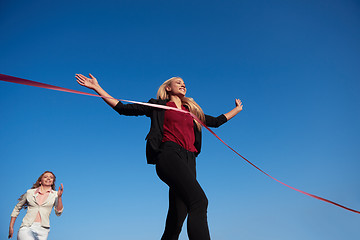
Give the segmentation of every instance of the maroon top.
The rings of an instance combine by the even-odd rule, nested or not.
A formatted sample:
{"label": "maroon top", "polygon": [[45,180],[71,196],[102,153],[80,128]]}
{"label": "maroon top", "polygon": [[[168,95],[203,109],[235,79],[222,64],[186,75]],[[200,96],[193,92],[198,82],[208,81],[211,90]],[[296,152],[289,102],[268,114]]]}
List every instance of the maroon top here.
{"label": "maroon top", "polygon": [[[171,141],[177,143],[185,149],[192,152],[197,152],[197,151],[194,145],[195,140],[194,129],[194,125],[193,118],[188,114],[183,113],[176,111],[170,110],[166,110],[164,120],[164,133],[163,137],[162,142]],[[167,106],[176,108],[176,104],[173,102],[167,102]],[[188,111],[183,105],[181,109]]]}

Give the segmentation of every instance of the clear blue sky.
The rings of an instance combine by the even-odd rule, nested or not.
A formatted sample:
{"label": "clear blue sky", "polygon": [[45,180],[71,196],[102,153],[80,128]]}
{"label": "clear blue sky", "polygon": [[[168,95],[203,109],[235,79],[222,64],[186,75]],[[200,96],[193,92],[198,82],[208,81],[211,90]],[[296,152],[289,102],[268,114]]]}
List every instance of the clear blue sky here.
{"label": "clear blue sky", "polygon": [[[74,73],[92,73],[113,97],[142,101],[154,97],[160,84],[171,76],[181,76],[187,84],[188,94],[196,100],[207,114],[218,115],[233,109],[235,97],[244,102],[244,111],[215,132],[234,148],[268,173],[292,186],[323,197],[355,209],[360,210],[360,124],[360,2],[355,0],[321,1],[268,1],[264,0],[244,1],[108,1],[22,1],[0,1],[0,73],[83,91],[88,91],[76,83]],[[0,82],[0,160],[0,185],[2,192],[0,211],[0,233],[2,240],[7,236],[10,214],[20,195],[26,191],[43,171],[50,170],[57,175],[57,184],[64,183],[64,212],[61,217],[51,216],[52,227],[49,240],[105,239],[147,240],[160,239],[167,211],[167,186],[158,179],[152,165],[147,165],[145,157],[145,139],[150,121],[145,117],[121,117],[98,98],[78,95]],[[359,215],[303,195],[279,184],[259,172],[228,149],[206,130],[203,135],[203,149],[197,160],[198,179],[209,199],[208,219],[212,237],[216,240],[319,240],[360,239],[359,227],[360,219]],[[25,213],[23,210],[16,223],[16,232]],[[185,226],[180,240],[187,239]]]}

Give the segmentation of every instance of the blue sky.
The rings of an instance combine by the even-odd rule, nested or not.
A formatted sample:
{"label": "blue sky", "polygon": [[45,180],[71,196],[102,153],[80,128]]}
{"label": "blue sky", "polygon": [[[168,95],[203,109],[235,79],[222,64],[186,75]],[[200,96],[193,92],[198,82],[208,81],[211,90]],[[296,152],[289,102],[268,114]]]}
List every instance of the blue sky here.
{"label": "blue sky", "polygon": [[[289,185],[355,209],[360,210],[359,174],[360,100],[360,1],[267,1],[263,0],[247,1],[64,1],[40,1],[0,1],[0,73],[87,92],[75,82],[74,73],[92,73],[106,90],[116,98],[144,101],[154,97],[160,84],[171,76],[181,76],[187,84],[188,96],[193,97],[207,114],[214,115],[225,113],[234,107],[234,98],[241,98],[245,108],[239,115],[214,131],[241,154],[270,174]],[[1,151],[0,186],[7,193],[2,195],[0,230],[2,238],[6,237],[11,213],[18,197],[27,190],[43,171],[50,170],[57,175],[57,184],[64,183],[64,214],[59,218],[52,213],[50,239],[116,239],[137,240],[160,239],[167,211],[167,187],[157,177],[153,166],[145,163],[145,139],[150,121],[145,117],[121,117],[98,98],[78,95],[0,82],[0,145]],[[359,239],[359,215],[298,193],[275,182],[246,163],[205,130],[203,136],[203,149],[197,160],[198,179],[209,199],[208,220],[212,238],[219,240],[245,239],[250,240],[318,240]],[[25,213],[23,211],[15,224],[17,230]],[[187,239],[185,225],[180,240]]]}

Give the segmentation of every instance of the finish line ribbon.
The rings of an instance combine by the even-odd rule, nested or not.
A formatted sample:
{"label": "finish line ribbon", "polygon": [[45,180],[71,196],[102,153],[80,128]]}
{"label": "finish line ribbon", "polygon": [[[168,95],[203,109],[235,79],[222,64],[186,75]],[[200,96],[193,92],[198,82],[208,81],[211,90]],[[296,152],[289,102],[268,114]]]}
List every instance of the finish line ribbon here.
{"label": "finish line ribbon", "polygon": [[[329,200],[306,192],[293,187],[278,180],[262,170],[254,164],[240,154],[226,143],[208,127],[202,122],[193,114],[189,112],[183,110],[162,105],[133,101],[121,99],[115,99],[117,100],[125,102],[143,105],[149,106],[162,109],[173,110],[189,114],[219,140],[231,150],[240,157],[261,172],[267,176],[271,178],[281,184],[296,191],[311,197],[334,205],[353,212],[360,214],[360,211],[355,210],[344,206],[335,202]],[[2,74],[0,74],[0,80],[3,81],[42,88],[72,93],[91,96],[99,97],[103,98],[107,98],[107,97],[96,95],[98,94],[92,94],[75,90],[69,89],[47,84],[15,77]]]}

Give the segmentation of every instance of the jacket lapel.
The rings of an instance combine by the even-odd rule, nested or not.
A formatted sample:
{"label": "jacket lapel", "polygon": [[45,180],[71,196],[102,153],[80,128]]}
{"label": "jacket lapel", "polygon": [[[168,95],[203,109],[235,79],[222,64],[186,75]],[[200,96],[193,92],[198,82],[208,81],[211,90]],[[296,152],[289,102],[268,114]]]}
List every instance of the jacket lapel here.
{"label": "jacket lapel", "polygon": [[34,203],[38,205],[38,203],[36,199],[36,198],[39,193],[37,193],[37,189],[34,189],[33,194],[32,192],[32,196]]}

